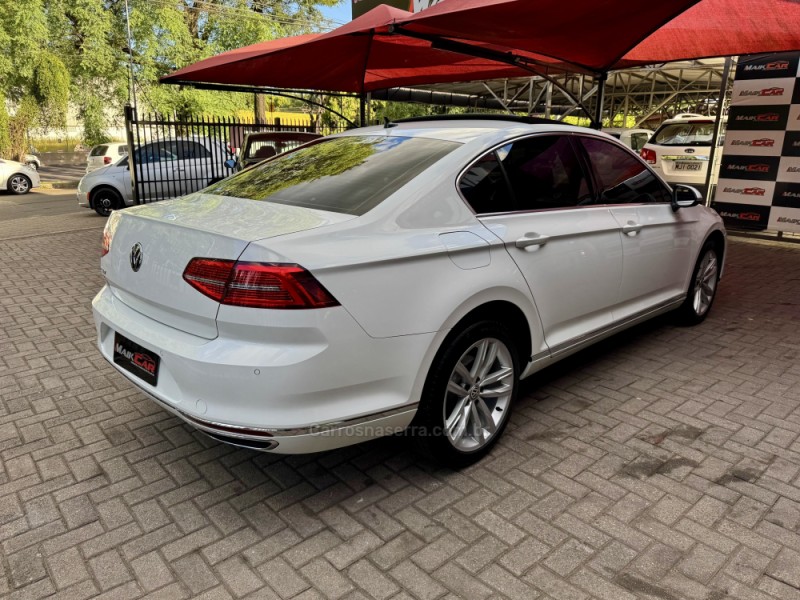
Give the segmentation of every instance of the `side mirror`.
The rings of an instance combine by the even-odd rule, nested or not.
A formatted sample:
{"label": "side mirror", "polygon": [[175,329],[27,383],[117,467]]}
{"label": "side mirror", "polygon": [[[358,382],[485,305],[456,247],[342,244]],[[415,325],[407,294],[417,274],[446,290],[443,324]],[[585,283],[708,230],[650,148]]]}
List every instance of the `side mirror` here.
{"label": "side mirror", "polygon": [[233,159],[229,159],[224,162],[225,166],[229,169],[234,169],[236,165],[236,161]]}
{"label": "side mirror", "polygon": [[671,201],[673,211],[677,211],[681,208],[687,208],[695,206],[703,202],[703,196],[695,187],[679,184],[674,186]]}

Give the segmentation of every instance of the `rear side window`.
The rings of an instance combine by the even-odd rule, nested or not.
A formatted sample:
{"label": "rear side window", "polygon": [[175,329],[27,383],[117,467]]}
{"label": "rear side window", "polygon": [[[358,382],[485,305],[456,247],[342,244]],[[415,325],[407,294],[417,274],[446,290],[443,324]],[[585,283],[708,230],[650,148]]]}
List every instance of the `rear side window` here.
{"label": "rear side window", "polygon": [[315,209],[357,215],[365,214],[418,175],[424,170],[458,147],[459,143],[432,139],[384,136],[349,136],[322,140],[317,143],[259,164],[210,186],[203,191],[208,193],[305,207]]}
{"label": "rear side window", "polygon": [[597,185],[598,204],[650,203],[670,202],[670,196],[664,185],[635,157],[626,150],[604,140],[585,137],[579,137],[580,141],[587,153],[594,172]]}
{"label": "rear side window", "polygon": [[652,143],[668,146],[710,146],[713,134],[714,121],[698,121],[693,122],[664,124],[653,136]]}
{"label": "rear side window", "polygon": [[122,146],[118,146],[118,154],[121,156],[127,155],[128,151],[128,150],[127,146],[121,145]]}
{"label": "rear side window", "polygon": [[591,201],[591,195],[588,181],[569,138],[561,135],[533,137],[515,142],[500,151],[503,165],[510,183],[519,210],[534,210],[573,207]]}
{"label": "rear side window", "polygon": [[90,155],[93,156],[104,156],[108,150],[108,146],[104,145],[100,145],[93,148]]}
{"label": "rear side window", "polygon": [[513,211],[516,207],[496,152],[491,152],[478,159],[462,176],[459,182],[459,188],[464,198],[472,208],[476,214],[481,214]]}
{"label": "rear side window", "polygon": [[459,182],[459,188],[463,196],[477,214],[564,208],[591,203],[592,198],[588,181],[573,146],[567,136],[547,135],[523,139],[506,145],[486,155],[474,163],[464,174]]}

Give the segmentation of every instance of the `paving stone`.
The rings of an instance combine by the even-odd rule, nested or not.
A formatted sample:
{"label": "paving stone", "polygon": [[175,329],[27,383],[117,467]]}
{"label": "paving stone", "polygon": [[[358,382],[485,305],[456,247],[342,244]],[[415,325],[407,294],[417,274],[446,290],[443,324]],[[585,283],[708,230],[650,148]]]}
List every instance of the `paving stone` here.
{"label": "paving stone", "polygon": [[81,212],[88,229],[8,240],[20,220],[0,222],[0,435],[0,597],[113,598],[381,598],[483,598],[721,600],[799,599],[800,513],[800,377],[796,299],[800,294],[800,247],[731,241],[728,268],[712,313],[698,328],[676,328],[666,319],[629,331],[571,359],[524,385],[504,439],[487,459],[455,473],[424,462],[392,439],[317,455],[288,457],[238,450],[209,440],[155,406],[98,356],[89,301],[103,282],[95,259],[103,220]]}

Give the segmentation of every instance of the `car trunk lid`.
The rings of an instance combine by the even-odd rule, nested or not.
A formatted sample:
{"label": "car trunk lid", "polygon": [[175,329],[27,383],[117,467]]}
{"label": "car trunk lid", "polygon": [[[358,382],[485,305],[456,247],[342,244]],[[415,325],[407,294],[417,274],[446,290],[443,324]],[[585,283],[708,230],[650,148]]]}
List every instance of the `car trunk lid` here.
{"label": "car trunk lid", "polygon": [[192,258],[203,257],[236,261],[250,242],[293,233],[349,220],[352,216],[278,204],[202,194],[196,194],[182,199],[137,207],[116,213],[112,218],[117,219],[109,252],[101,261],[101,267],[112,291],[117,298],[135,310],[170,327],[208,339],[217,337],[216,319],[219,303],[193,289],[183,278],[184,270]]}

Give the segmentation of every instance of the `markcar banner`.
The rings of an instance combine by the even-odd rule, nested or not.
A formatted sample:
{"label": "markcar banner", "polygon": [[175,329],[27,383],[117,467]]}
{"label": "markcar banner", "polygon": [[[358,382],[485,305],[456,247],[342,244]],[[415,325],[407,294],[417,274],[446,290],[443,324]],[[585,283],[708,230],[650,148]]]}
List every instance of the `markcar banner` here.
{"label": "markcar banner", "polygon": [[713,206],[730,227],[759,230],[768,229],[800,233],[800,53],[773,53],[740,57],[737,67],[718,182]]}

